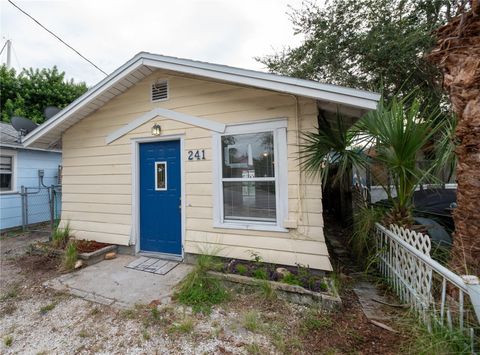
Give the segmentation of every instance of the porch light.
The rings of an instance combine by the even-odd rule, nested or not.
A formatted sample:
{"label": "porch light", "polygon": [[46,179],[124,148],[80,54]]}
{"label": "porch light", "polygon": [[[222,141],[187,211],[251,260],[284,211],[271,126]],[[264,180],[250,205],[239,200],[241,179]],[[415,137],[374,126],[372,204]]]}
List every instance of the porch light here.
{"label": "porch light", "polygon": [[157,136],[161,134],[161,126],[157,123],[155,123],[151,130],[152,135]]}

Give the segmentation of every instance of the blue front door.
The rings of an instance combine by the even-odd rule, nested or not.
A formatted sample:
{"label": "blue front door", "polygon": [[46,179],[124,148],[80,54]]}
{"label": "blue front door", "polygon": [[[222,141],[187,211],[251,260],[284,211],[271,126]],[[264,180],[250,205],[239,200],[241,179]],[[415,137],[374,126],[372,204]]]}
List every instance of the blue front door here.
{"label": "blue front door", "polygon": [[180,141],[167,141],[147,143],[141,143],[139,151],[140,157],[140,251],[157,252],[181,255],[182,242],[181,233],[181,184],[180,151]]}

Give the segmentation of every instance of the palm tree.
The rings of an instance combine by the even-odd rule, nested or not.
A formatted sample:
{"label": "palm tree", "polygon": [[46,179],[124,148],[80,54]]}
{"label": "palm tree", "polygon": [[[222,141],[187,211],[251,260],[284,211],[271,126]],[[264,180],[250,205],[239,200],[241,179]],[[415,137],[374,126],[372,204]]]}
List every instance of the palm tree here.
{"label": "palm tree", "polygon": [[456,114],[458,119],[455,135],[457,142],[456,154],[458,159],[457,170],[457,207],[454,212],[455,231],[454,235],[451,266],[455,270],[462,273],[480,274],[480,161],[480,16],[480,0],[471,0],[469,8],[461,15],[454,18],[446,25],[437,30],[438,41],[436,47],[429,56],[430,60],[438,65],[444,74],[443,84],[449,93],[453,110]]}

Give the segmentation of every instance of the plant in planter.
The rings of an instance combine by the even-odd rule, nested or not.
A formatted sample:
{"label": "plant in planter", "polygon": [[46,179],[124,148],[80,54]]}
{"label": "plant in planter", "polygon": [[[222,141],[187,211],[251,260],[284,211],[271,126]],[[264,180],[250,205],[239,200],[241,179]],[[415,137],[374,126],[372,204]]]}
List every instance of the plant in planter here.
{"label": "plant in planter", "polygon": [[67,270],[73,270],[75,266],[75,264],[78,258],[78,253],[74,242],[70,241],[67,245],[65,249],[65,251],[62,262],[62,266]]}

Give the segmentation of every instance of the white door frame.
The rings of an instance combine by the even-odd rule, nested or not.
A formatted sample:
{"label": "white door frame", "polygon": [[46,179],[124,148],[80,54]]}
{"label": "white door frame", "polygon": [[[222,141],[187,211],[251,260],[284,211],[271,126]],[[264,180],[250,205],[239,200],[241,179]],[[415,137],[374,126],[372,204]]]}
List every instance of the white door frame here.
{"label": "white door frame", "polygon": [[132,160],[132,227],[130,241],[130,245],[135,245],[135,254],[140,253],[140,188],[139,184],[140,178],[140,165],[139,148],[141,143],[146,143],[178,140],[180,143],[180,162],[181,194],[181,256],[176,255],[152,252],[142,253],[147,255],[152,254],[152,256],[159,256],[176,260],[184,258],[185,232],[186,223],[185,222],[186,212],[185,208],[186,204],[185,193],[186,195],[185,186],[184,153],[184,134],[179,135],[167,135],[159,137],[131,138]]}

